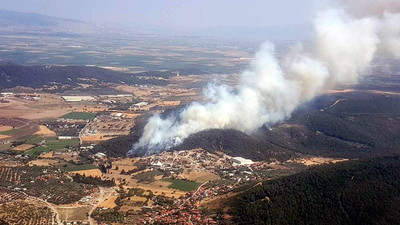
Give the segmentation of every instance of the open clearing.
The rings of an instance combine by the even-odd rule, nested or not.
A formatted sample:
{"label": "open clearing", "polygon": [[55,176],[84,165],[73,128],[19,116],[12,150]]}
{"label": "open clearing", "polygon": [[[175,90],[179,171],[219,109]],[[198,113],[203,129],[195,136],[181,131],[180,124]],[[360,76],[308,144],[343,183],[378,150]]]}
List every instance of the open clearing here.
{"label": "open clearing", "polygon": [[19,145],[13,148],[12,150],[19,151],[25,151],[30,149],[34,147],[35,147],[35,145],[27,144],[21,144],[23,145]]}
{"label": "open clearing", "polygon": [[219,179],[219,176],[210,172],[206,171],[191,171],[187,169],[186,169],[178,176],[189,180],[194,180],[198,182],[203,183],[207,181],[210,181]]}
{"label": "open clearing", "polygon": [[95,135],[90,135],[84,136],[81,138],[83,142],[91,142],[89,143],[96,142],[104,141],[114,138],[111,136],[104,136],[108,134],[97,134]]}
{"label": "open clearing", "polygon": [[87,215],[86,214],[90,211],[90,207],[86,206],[78,207],[75,206],[71,207],[67,207],[59,206],[61,207],[56,207],[58,213],[61,220],[76,221],[84,221],[87,219]]}
{"label": "open clearing", "polygon": [[91,170],[86,170],[72,171],[73,174],[78,174],[83,175],[89,177],[87,176],[97,177],[101,177],[102,175],[101,171],[98,169],[89,169]]}
{"label": "open clearing", "polygon": [[137,196],[133,196],[128,200],[135,202],[145,202],[147,199],[148,198]]}
{"label": "open clearing", "polygon": [[4,125],[0,125],[0,132],[8,131],[9,130],[13,129],[13,127],[11,126]]}
{"label": "open clearing", "polygon": [[0,134],[0,140],[3,139],[9,138],[11,136],[5,135]]}
{"label": "open clearing", "polygon": [[300,163],[305,164],[303,165],[309,166],[318,165],[328,163],[334,163],[346,161],[349,159],[342,159],[332,158],[316,157],[312,157],[310,158],[300,159]]}
{"label": "open clearing", "polygon": [[111,196],[109,197],[99,204],[98,207],[111,208],[113,208],[117,206],[115,203],[115,200],[119,197],[117,196]]}
{"label": "open clearing", "polygon": [[29,165],[38,166],[48,166],[55,165],[59,163],[59,160],[51,159],[37,159],[39,160],[34,160],[29,162]]}
{"label": "open clearing", "polygon": [[34,133],[34,135],[49,136],[56,136],[55,132],[52,131],[48,128],[45,126],[41,125],[40,124],[39,129],[38,131]]}

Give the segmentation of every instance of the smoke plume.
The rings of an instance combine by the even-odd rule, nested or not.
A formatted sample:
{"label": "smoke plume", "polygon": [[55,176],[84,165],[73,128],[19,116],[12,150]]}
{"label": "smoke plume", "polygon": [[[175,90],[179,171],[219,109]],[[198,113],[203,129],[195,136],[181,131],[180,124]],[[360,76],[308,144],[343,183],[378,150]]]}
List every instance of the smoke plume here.
{"label": "smoke plume", "polygon": [[238,85],[235,89],[225,85],[209,84],[204,93],[208,99],[206,103],[193,102],[177,115],[171,115],[164,118],[157,114],[150,118],[139,141],[135,143],[130,153],[144,149],[148,155],[169,149],[179,144],[191,134],[207,129],[217,128],[226,129],[235,129],[249,133],[256,130],[265,124],[270,125],[288,118],[299,105],[310,100],[328,88],[333,88],[335,84],[356,82],[358,78],[369,65],[377,54],[384,53],[396,57],[400,57],[400,15],[392,12],[384,12],[367,17],[349,15],[343,9],[329,9],[317,15],[314,24],[314,34],[312,50],[305,52],[300,44],[295,46],[283,57],[277,59],[274,47],[271,43],[264,43],[255,55],[248,68],[241,75]]}

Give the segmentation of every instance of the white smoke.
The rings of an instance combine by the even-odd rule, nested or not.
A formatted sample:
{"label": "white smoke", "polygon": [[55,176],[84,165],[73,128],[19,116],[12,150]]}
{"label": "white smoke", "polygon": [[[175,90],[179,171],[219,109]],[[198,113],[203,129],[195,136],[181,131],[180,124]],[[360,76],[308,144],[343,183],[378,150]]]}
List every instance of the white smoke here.
{"label": "white smoke", "polygon": [[230,128],[250,133],[265,124],[271,125],[288,118],[297,106],[310,100],[324,90],[332,87],[338,83],[345,83],[356,82],[358,77],[370,64],[377,52],[383,52],[400,57],[400,19],[399,14],[385,12],[381,15],[363,18],[354,18],[339,9],[330,9],[318,15],[315,21],[314,28],[315,36],[313,42],[313,49],[309,52],[304,52],[301,45],[296,46],[279,62],[276,57],[274,47],[271,43],[264,43],[250,64],[248,69],[241,74],[239,84],[235,90],[225,85],[210,84],[204,92],[209,100],[205,103],[193,102],[177,115],[171,115],[166,118],[161,118],[159,114],[151,117],[145,127],[143,135],[138,142],[134,144],[132,151],[143,149],[149,154],[167,150],[180,143],[191,134],[207,129],[218,128]]}

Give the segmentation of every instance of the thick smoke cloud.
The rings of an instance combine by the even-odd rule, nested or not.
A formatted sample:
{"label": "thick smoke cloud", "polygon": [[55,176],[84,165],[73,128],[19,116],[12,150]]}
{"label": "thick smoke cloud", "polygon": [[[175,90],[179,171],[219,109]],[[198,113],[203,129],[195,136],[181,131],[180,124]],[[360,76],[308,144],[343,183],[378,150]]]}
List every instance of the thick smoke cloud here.
{"label": "thick smoke cloud", "polygon": [[330,9],[318,15],[315,21],[314,30],[313,48],[308,52],[304,51],[301,45],[294,46],[288,54],[279,60],[277,59],[274,47],[271,43],[264,43],[254,57],[247,70],[241,74],[239,84],[235,90],[225,85],[211,84],[205,89],[204,94],[209,100],[205,103],[193,102],[177,115],[171,115],[166,118],[162,118],[158,115],[151,117],[144,129],[143,137],[136,143],[131,151],[145,150],[147,154],[155,153],[166,150],[180,143],[191,134],[207,129],[218,128],[230,128],[250,133],[265,124],[270,125],[286,119],[301,104],[310,100],[325,90],[333,87],[339,83],[351,83],[356,81],[378,53],[384,53],[396,57],[400,57],[400,14],[385,12],[379,15],[359,18],[348,15],[343,9]]}

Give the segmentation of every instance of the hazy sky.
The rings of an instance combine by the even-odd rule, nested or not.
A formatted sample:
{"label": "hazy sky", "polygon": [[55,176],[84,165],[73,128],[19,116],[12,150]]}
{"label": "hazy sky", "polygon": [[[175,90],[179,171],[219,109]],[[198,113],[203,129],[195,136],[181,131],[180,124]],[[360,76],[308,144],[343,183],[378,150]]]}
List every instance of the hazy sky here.
{"label": "hazy sky", "polygon": [[264,27],[278,25],[309,24],[317,8],[324,4],[320,1],[310,0],[96,0],[0,0],[0,8],[14,11],[33,12],[53,16],[76,19],[86,21],[114,22],[164,26],[199,27],[240,26],[260,26]]}

